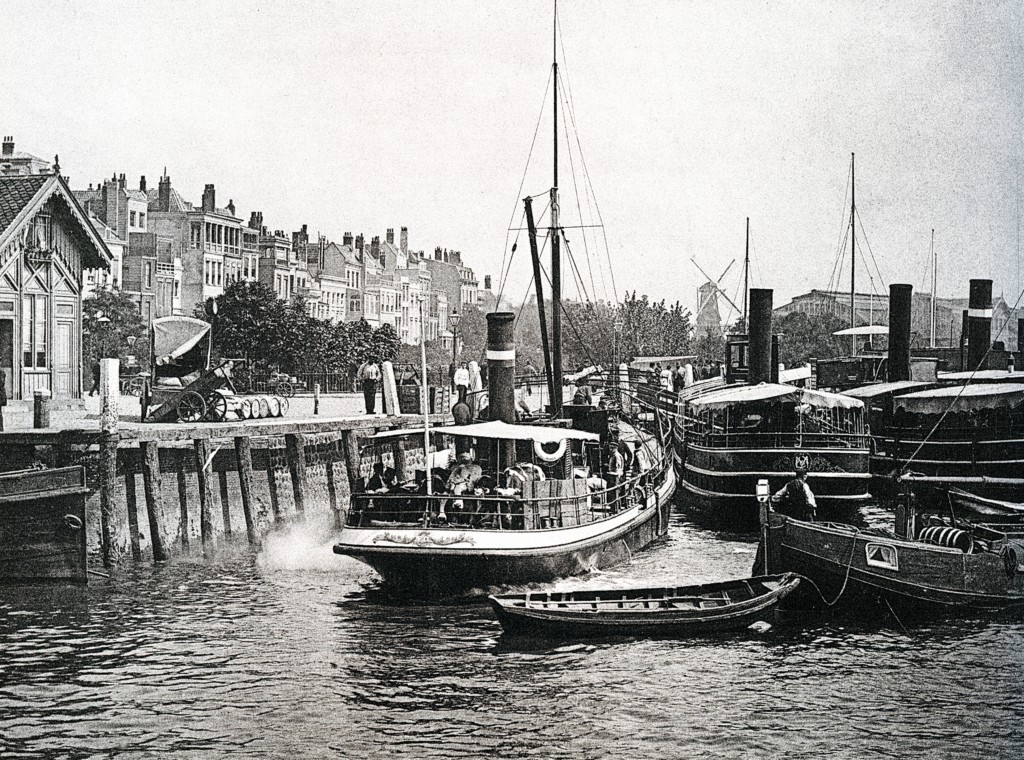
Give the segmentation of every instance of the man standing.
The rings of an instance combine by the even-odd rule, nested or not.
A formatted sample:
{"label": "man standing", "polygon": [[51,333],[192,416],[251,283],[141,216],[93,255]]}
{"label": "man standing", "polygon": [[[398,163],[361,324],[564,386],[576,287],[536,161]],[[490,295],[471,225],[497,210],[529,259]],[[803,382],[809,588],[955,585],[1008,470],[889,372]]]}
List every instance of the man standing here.
{"label": "man standing", "polygon": [[771,498],[772,503],[780,505],[779,512],[797,519],[807,521],[815,521],[816,502],[814,495],[807,483],[807,469],[798,466],[795,471],[796,476],[791,480]]}
{"label": "man standing", "polygon": [[375,414],[375,406],[377,390],[381,375],[380,370],[377,364],[371,361],[367,361],[362,364],[358,371],[358,378],[361,382],[365,403],[366,414]]}
{"label": "man standing", "polygon": [[457,394],[460,394],[460,388],[461,388],[468,392],[470,381],[470,375],[467,363],[463,362],[455,371],[454,376],[453,383]]}
{"label": "man standing", "polygon": [[611,504],[613,512],[619,511],[620,507],[618,503],[620,496],[620,483],[623,481],[625,472],[625,458],[617,445],[613,445],[608,461],[608,465],[606,475],[606,480],[608,484]]}

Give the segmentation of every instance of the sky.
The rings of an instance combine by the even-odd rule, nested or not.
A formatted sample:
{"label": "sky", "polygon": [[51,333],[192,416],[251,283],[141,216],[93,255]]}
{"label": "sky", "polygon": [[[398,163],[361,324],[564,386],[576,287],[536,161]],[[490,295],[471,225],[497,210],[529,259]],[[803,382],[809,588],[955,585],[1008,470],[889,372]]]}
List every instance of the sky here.
{"label": "sky", "polygon": [[[929,291],[932,228],[939,297],[966,297],[969,277],[993,278],[995,291],[1014,303],[1021,290],[1020,254],[1024,140],[1024,2],[728,2],[562,0],[558,5],[561,85],[573,117],[559,149],[562,220],[587,296],[610,299],[632,290],[694,308],[702,276],[691,257],[715,279],[735,260],[720,284],[737,301],[749,216],[753,286],[774,288],[776,305],[812,288],[849,287],[849,255],[835,273],[848,207],[851,154],[856,154],[857,290],[882,292],[899,281]],[[517,237],[504,294],[521,302],[532,276],[522,222],[522,196],[532,195],[539,215],[552,182],[551,108],[552,2],[463,2],[79,2],[5,1],[0,64],[4,80],[0,132],[14,136],[18,149],[48,158],[56,153],[75,190],[118,173],[155,184],[165,165],[176,189],[197,204],[206,183],[216,183],[218,206],[233,200],[241,217],[260,209],[269,228],[291,231],[304,224],[337,240],[347,231],[372,237],[407,225],[412,249],[458,249],[480,278],[499,275]],[[568,264],[565,289],[571,297],[581,291]]]}

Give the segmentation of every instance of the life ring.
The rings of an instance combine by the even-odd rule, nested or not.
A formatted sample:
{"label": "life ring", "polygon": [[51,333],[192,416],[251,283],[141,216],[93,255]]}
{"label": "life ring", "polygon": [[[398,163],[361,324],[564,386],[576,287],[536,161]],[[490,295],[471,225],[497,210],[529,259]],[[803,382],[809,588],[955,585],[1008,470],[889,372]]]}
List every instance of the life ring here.
{"label": "life ring", "polygon": [[565,454],[568,443],[567,439],[562,439],[557,445],[554,451],[550,452],[545,448],[545,444],[539,441],[534,441],[534,453],[537,458],[547,463],[553,463],[560,460]]}
{"label": "life ring", "polygon": [[77,515],[71,514],[66,514],[64,517],[64,521],[67,527],[73,530],[81,530],[83,526],[82,520]]}

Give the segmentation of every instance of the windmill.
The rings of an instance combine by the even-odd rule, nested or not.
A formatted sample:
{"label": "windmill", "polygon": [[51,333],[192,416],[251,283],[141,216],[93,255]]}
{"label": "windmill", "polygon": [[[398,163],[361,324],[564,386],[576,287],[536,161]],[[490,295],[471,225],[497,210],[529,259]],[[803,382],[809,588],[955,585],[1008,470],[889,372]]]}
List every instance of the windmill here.
{"label": "windmill", "polygon": [[704,337],[721,338],[722,334],[722,319],[719,308],[718,301],[719,295],[726,300],[730,307],[741,313],[743,312],[721,288],[720,284],[735,262],[734,258],[718,278],[714,279],[704,271],[692,256],[691,261],[704,276],[708,280],[698,288],[698,307],[694,320],[696,337],[699,339]]}

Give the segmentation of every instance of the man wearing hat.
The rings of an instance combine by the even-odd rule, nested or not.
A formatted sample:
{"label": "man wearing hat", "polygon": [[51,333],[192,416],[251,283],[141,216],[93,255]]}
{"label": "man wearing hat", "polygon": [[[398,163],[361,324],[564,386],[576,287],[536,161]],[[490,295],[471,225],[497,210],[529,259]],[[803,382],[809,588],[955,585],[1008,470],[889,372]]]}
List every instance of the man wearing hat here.
{"label": "man wearing hat", "polygon": [[795,477],[788,482],[782,489],[772,496],[771,503],[779,505],[778,512],[805,521],[814,521],[816,506],[815,496],[807,483],[807,471],[805,467],[798,466],[795,470]]}

